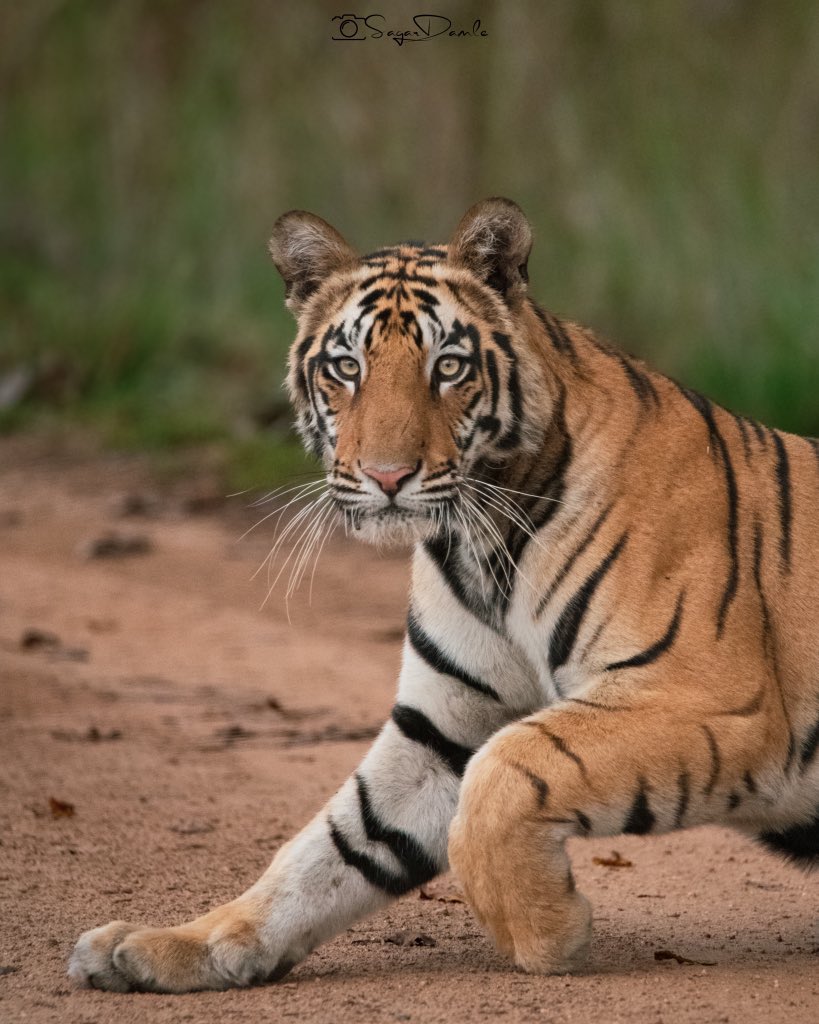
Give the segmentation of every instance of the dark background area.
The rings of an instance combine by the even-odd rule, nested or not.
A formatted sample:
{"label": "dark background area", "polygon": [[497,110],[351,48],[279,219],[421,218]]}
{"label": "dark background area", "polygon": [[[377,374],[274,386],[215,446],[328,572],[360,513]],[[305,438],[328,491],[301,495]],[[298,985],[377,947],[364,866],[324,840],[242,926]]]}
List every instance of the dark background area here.
{"label": "dark background area", "polygon": [[406,237],[445,241],[466,206],[489,194],[509,195],[524,206],[536,229],[531,288],[543,304],[602,333],[732,407],[783,428],[819,434],[819,5],[809,1],[775,5],[754,0],[674,0],[639,5],[623,0],[489,0],[432,4],[461,28],[480,18],[487,38],[333,41],[335,14],[384,12],[387,27],[407,28],[418,5],[399,1],[354,11],[345,3],[260,0],[29,0],[0,8],[0,424],[4,430],[89,430],[109,445],[167,450],[205,442],[223,450],[233,483],[262,485],[298,466],[280,383],[292,326],[264,245],[277,215],[298,206],[324,215],[363,251]]}

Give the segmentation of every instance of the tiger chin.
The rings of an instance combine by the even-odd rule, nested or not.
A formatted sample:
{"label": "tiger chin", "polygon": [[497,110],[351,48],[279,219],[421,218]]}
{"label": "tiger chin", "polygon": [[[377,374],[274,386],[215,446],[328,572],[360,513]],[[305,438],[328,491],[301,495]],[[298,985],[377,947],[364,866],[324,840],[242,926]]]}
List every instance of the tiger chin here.
{"label": "tiger chin", "polygon": [[563,973],[581,966],[590,944],[592,909],[575,884],[565,845],[569,837],[654,834],[708,824],[732,826],[806,868],[819,862],[819,444],[733,414],[540,307],[528,294],[529,223],[513,201],[492,198],[469,209],[446,245],[401,244],[359,256],[330,225],[308,212],[287,212],[275,225],[270,248],[298,326],[289,361],[288,383],[301,436],[326,467],[328,502],[355,534],[375,543],[411,540],[415,544],[406,636],[395,704],[386,723],[356,771],[305,828],[283,847],[257,883],[233,901],[177,928],[158,928],[118,921],[81,935],[68,970],[77,982],[115,991],[183,992],[263,983],[283,976],[321,943],[452,866],[477,917],[515,964],[530,972]]}

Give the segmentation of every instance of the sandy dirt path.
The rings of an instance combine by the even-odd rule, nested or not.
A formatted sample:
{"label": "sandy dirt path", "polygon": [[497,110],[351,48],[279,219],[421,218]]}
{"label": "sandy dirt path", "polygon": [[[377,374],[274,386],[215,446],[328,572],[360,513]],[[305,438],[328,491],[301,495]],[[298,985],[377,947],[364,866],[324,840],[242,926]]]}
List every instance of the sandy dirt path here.
{"label": "sandy dirt path", "polygon": [[[588,972],[571,978],[538,978],[520,974],[494,952],[448,876],[351,929],[309,957],[282,983],[258,989],[174,997],[75,990],[64,974],[67,957],[79,932],[117,917],[158,925],[178,923],[236,895],[258,877],[279,845],[305,822],[353,769],[391,705],[406,602],[407,560],[341,541],[324,554],[309,606],[305,587],[285,614],[281,589],[259,610],[267,585],[251,576],[270,545],[269,527],[238,542],[249,521],[240,500],[215,513],[192,515],[184,488],[164,492],[150,516],[120,518],[122,495],[155,493],[155,482],[140,459],[79,456],[7,439],[0,444],[0,1021],[141,1024],[146,1021],[400,1021],[707,1022],[816,1024],[819,1019],[818,883],[729,832],[702,829],[666,837],[574,842],[576,878],[595,905],[595,938]],[[111,531],[148,538],[151,550],[121,557],[87,559],[83,545]],[[594,863],[615,848],[632,866],[615,868]],[[664,949],[709,966],[654,959]]]}

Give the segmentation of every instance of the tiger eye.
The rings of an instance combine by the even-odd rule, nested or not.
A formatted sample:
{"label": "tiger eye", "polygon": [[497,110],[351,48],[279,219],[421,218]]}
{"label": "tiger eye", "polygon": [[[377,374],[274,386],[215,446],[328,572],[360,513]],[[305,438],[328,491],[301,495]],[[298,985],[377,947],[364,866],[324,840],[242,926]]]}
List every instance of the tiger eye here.
{"label": "tiger eye", "polygon": [[455,356],[451,357],[442,357],[437,364],[437,370],[440,376],[444,378],[454,378],[461,371],[463,364],[463,360]]}
{"label": "tiger eye", "polygon": [[340,376],[346,379],[354,379],[360,374],[360,367],[358,361],[350,357],[341,357],[335,361],[335,367]]}

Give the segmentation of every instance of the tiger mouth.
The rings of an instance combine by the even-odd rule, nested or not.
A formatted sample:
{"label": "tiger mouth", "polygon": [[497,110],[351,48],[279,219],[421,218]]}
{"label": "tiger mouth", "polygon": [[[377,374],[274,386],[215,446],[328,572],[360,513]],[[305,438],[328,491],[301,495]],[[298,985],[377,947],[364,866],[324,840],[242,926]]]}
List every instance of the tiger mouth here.
{"label": "tiger mouth", "polygon": [[425,502],[410,507],[392,502],[386,505],[375,507],[364,507],[343,502],[336,502],[338,510],[351,530],[389,534],[396,531],[416,532],[425,536],[438,531],[445,515],[444,508],[456,500],[454,496],[445,500],[438,499],[434,502]]}

